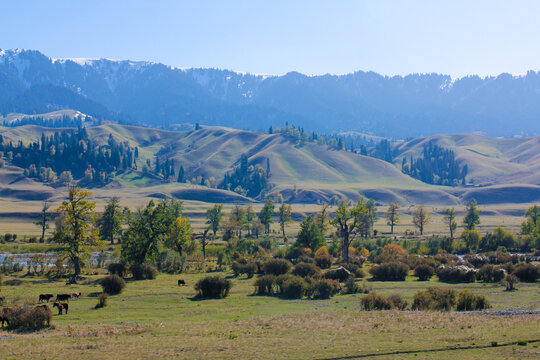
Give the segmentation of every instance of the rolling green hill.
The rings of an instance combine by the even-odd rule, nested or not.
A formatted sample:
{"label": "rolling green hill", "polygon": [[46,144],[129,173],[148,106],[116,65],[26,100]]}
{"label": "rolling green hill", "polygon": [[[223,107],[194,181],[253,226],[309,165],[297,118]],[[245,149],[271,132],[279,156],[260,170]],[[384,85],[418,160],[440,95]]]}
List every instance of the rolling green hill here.
{"label": "rolling green hill", "polygon": [[[191,131],[168,131],[132,126],[110,124],[88,128],[89,137],[99,144],[106,144],[111,134],[116,140],[139,148],[138,170],[149,160],[153,164],[156,158],[173,160],[177,169],[183,165],[187,179],[202,177],[220,184],[225,173],[239,165],[241,155],[246,155],[250,164],[265,167],[270,160],[269,195],[281,194],[285,201],[310,203],[329,200],[333,197],[355,199],[360,195],[373,198],[382,203],[397,202],[403,204],[444,204],[453,205],[473,198],[482,203],[495,203],[530,202],[540,199],[540,138],[516,139],[496,139],[473,135],[441,135],[408,141],[395,147],[395,165],[378,159],[338,150],[314,143],[296,143],[277,134],[269,134],[215,127]],[[94,189],[96,196],[108,196],[112,193],[124,197],[155,197],[174,196],[179,198],[212,202],[245,202],[251,200],[233,192],[196,185],[167,182],[151,174],[131,170],[120,174],[104,187]],[[419,156],[425,144],[431,141],[455,151],[458,162],[469,165],[469,180],[474,178],[475,187],[445,187],[425,184],[402,173],[399,167],[404,156]],[[0,197],[22,200],[59,194],[58,189],[24,177],[21,169],[11,166],[0,169]],[[27,125],[13,128],[0,128],[3,137],[15,141],[31,142],[39,139],[44,132],[49,135],[59,130]]]}

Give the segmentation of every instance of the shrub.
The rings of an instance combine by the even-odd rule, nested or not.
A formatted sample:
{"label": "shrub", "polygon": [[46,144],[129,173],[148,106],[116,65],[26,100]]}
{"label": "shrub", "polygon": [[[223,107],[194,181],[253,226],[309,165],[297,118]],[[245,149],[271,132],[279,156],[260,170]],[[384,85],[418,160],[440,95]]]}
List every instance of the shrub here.
{"label": "shrub", "polygon": [[111,295],[120,294],[126,285],[125,281],[117,275],[110,275],[105,277],[100,280],[100,285],[102,286],[103,292],[107,293]]}
{"label": "shrub", "polygon": [[300,277],[296,276],[290,276],[280,285],[280,296],[290,299],[297,299],[302,298],[306,290],[306,284],[304,280]]}
{"label": "shrub", "polygon": [[105,307],[107,304],[107,300],[109,295],[107,293],[103,292],[98,297],[98,301],[95,307],[96,309]]}
{"label": "shrub", "polygon": [[360,308],[367,311],[376,310],[388,310],[392,309],[392,304],[389,299],[382,295],[374,293],[369,294],[364,296],[360,299]]}
{"label": "shrub", "polygon": [[112,263],[108,265],[108,272],[112,275],[116,275],[120,277],[126,277],[128,271],[128,267],[126,264],[118,263]]}
{"label": "shrub", "polygon": [[484,310],[490,307],[490,305],[485,296],[481,295],[476,295],[468,289],[463,289],[459,294],[457,302],[457,310],[461,311]]}
{"label": "shrub", "polygon": [[516,286],[518,282],[519,284],[519,279],[515,276],[510,274],[507,274],[505,278],[506,291],[513,291],[517,289]]}
{"label": "shrub", "polygon": [[409,268],[406,264],[398,262],[391,262],[389,263],[385,263],[378,265],[373,266],[370,270],[370,272],[375,280],[384,281],[404,281],[408,273]]}
{"label": "shrub", "polygon": [[345,267],[341,266],[340,267],[336,269],[328,270],[323,276],[327,279],[336,280],[340,282],[344,282],[345,281],[350,277],[352,276],[350,271],[345,268]]}
{"label": "shrub", "polygon": [[157,264],[159,271],[171,274],[175,274],[182,273],[184,270],[186,262],[186,258],[184,256],[180,256],[178,252],[170,250],[163,250],[159,255],[157,260]]}
{"label": "shrub", "polygon": [[360,291],[360,287],[356,283],[355,279],[351,277],[349,277],[345,282],[345,286],[344,284],[345,289],[345,293],[350,294],[355,294],[359,292]]}
{"label": "shrub", "polygon": [[355,263],[351,263],[347,264],[344,264],[340,265],[342,266],[348,270],[355,278],[363,278],[365,275],[361,267]]}
{"label": "shrub", "polygon": [[512,273],[515,276],[522,282],[535,282],[539,279],[540,275],[540,267],[536,265],[529,263],[525,263],[517,266]]}
{"label": "shrub", "polygon": [[306,255],[302,255],[297,259],[297,263],[303,263],[316,264],[316,263],[315,259],[311,257]]}
{"label": "shrub", "polygon": [[420,291],[415,294],[413,299],[412,310],[442,310],[449,311],[455,306],[456,302],[456,291],[453,289],[445,289],[430,287],[426,290]]}
{"label": "shrub", "polygon": [[266,261],[263,265],[263,270],[265,274],[269,274],[277,276],[287,273],[291,267],[291,265],[289,261],[282,259],[271,259]]}
{"label": "shrub", "polygon": [[24,306],[19,306],[10,309],[6,315],[8,322],[8,328],[14,330],[38,330],[50,326],[50,322],[52,318],[52,312],[48,307],[38,306],[34,307]]}
{"label": "shrub", "polygon": [[339,292],[339,284],[335,281],[330,280],[326,279],[322,279],[314,281],[311,285],[310,292],[314,299],[328,299]]}
{"label": "shrub", "polygon": [[395,294],[394,295],[390,295],[388,298],[388,301],[392,304],[392,308],[395,308],[399,310],[404,310],[407,308],[408,302],[399,295]]}
{"label": "shrub", "polygon": [[257,279],[254,284],[256,294],[261,295],[274,295],[274,289],[276,285],[276,276],[272,275],[264,275]]}
{"label": "shrub", "polygon": [[477,279],[487,283],[496,283],[502,281],[505,277],[506,273],[504,269],[497,267],[493,265],[487,264],[480,269],[477,274]]}
{"label": "shrub", "polygon": [[474,282],[476,278],[476,270],[463,265],[457,266],[442,266],[437,269],[436,273],[440,281],[451,283],[465,283]]}
{"label": "shrub", "polygon": [[135,265],[131,265],[130,270],[132,274],[134,279],[139,280],[145,280],[147,279],[152,280],[156,278],[158,274],[158,271],[155,266],[154,266],[150,264],[133,264]]}
{"label": "shrub", "polygon": [[318,267],[322,269],[326,269],[331,267],[333,261],[333,257],[331,255],[327,254],[321,254],[323,255],[319,255],[315,256],[315,261]]}
{"label": "shrub", "polygon": [[195,285],[195,290],[197,290],[200,297],[209,298],[224,298],[228,295],[232,285],[231,281],[220,276],[208,276],[198,281]]}
{"label": "shrub", "polygon": [[308,263],[298,263],[293,269],[291,274],[296,275],[302,277],[312,277],[320,275],[320,270],[316,265]]}
{"label": "shrub", "polygon": [[248,278],[252,278],[255,273],[258,272],[258,268],[257,264],[253,262],[249,262],[243,263],[238,261],[234,261],[232,265],[233,273],[234,271],[235,276],[238,276],[242,274],[246,274]]}
{"label": "shrub", "polygon": [[434,274],[435,273],[435,269],[431,266],[426,264],[419,264],[421,265],[416,266],[414,270],[415,276],[417,276],[419,281],[426,281],[430,279]]}

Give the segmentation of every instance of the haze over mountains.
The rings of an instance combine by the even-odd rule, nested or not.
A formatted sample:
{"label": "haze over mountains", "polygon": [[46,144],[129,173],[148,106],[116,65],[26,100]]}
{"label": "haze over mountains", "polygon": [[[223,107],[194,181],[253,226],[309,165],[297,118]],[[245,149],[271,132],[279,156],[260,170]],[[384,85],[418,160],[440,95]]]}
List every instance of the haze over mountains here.
{"label": "haze over mountains", "polygon": [[504,74],[494,77],[483,78],[472,76],[456,80],[446,75],[429,74],[387,77],[371,72],[359,72],[343,75],[307,76],[294,72],[279,76],[262,76],[215,69],[181,69],[149,62],[98,60],[54,60],[37,51],[23,50],[0,50],[0,109],[2,113],[43,113],[60,109],[73,109],[88,114],[156,127],[164,127],[187,122],[256,130],[265,129],[270,126],[281,126],[286,122],[318,132],[358,131],[399,138],[426,136],[441,133],[479,132],[491,136],[534,135],[540,133],[540,73],[532,71],[523,76]]}

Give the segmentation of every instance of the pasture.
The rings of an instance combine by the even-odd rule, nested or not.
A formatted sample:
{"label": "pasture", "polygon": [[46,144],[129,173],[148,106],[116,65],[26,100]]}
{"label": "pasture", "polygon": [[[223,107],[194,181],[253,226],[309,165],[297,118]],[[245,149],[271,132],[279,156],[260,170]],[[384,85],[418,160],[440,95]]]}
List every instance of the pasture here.
{"label": "pasture", "polygon": [[[19,276],[20,284],[14,285],[13,277],[5,276],[2,291],[8,305],[37,303],[39,294],[83,292],[82,298],[69,301],[70,315],[58,315],[54,309],[53,328],[33,333],[0,332],[0,352],[3,359],[64,358],[94,359],[143,358],[147,359],[166,358],[274,359],[279,358],[312,359],[326,359],[347,356],[360,356],[398,351],[415,351],[408,354],[377,356],[384,359],[397,358],[450,359],[462,358],[477,359],[510,358],[533,359],[540,355],[539,342],[531,342],[524,346],[516,345],[491,347],[492,343],[502,344],[523,341],[540,340],[540,314],[504,316],[481,313],[390,311],[359,311],[360,294],[335,296],[328,300],[285,300],[273,297],[253,295],[255,279],[233,278],[231,272],[221,274],[232,279],[233,287],[228,298],[202,300],[195,297],[194,283],[204,274],[159,275],[155,280],[129,281],[121,294],[109,297],[107,307],[94,309],[101,288],[97,281],[103,274],[90,275],[80,284],[67,286],[64,281],[51,281],[41,276]],[[428,286],[441,286],[459,289],[470,288],[475,292],[486,296],[496,310],[509,309],[540,309],[540,288],[538,284],[520,283],[516,292],[505,292],[502,284],[444,284],[435,280],[420,282],[410,275],[405,282],[386,282],[366,281],[366,285],[378,293],[389,295],[397,293],[405,297],[410,303],[415,292]],[[422,351],[456,346],[471,348],[466,350]],[[187,286],[176,286],[179,278],[186,280]]]}

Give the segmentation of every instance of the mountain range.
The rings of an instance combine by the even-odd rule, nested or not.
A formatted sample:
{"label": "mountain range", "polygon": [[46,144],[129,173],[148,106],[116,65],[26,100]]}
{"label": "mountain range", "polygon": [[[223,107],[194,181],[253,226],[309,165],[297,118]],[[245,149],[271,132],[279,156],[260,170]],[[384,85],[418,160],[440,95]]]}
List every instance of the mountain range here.
{"label": "mountain range", "polygon": [[0,50],[0,110],[4,115],[8,113],[43,113],[63,109],[73,109],[94,116],[151,127],[174,128],[177,124],[192,123],[227,126],[241,129],[258,130],[282,126],[287,122],[311,131],[326,132],[358,131],[388,137],[400,138],[428,136],[440,133],[480,133],[491,136],[527,136],[540,134],[540,73],[531,71],[521,76],[506,74],[484,78],[473,76],[456,79],[440,74],[413,74],[405,76],[385,76],[372,72],[359,71],[351,74],[308,76],[293,71],[283,75],[257,75],[217,69],[181,69],[153,62],[80,59],[53,59],[33,50]]}

